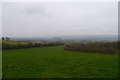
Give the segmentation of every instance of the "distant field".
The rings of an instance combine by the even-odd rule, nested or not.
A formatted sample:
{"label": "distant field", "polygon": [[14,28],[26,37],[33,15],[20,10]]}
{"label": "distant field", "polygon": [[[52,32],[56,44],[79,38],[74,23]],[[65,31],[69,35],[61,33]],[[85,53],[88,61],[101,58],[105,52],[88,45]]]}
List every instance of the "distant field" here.
{"label": "distant field", "polygon": [[20,44],[29,44],[27,42],[23,42],[11,41],[7,41],[3,40],[2,43],[13,45]]}
{"label": "distant field", "polygon": [[64,51],[63,46],[56,46],[52,47],[42,47],[25,49],[11,50],[3,50],[3,56],[2,54],[3,62],[3,78],[116,78],[117,76],[118,71],[117,62],[117,55],[100,54],[88,53],[76,52],[68,51]]}

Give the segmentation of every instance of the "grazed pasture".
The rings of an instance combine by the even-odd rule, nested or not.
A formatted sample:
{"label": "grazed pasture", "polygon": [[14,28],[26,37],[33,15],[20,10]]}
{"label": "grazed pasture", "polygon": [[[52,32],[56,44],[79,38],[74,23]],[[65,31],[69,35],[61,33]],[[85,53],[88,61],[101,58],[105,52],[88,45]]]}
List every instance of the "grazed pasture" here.
{"label": "grazed pasture", "polygon": [[98,54],[82,52],[66,51],[64,50],[64,46],[54,46],[50,47],[45,47],[29,48],[25,49],[7,50],[3,50],[2,59],[3,57],[3,78],[116,78],[117,76],[118,71],[117,60],[117,56],[116,54],[112,55],[106,54]]}

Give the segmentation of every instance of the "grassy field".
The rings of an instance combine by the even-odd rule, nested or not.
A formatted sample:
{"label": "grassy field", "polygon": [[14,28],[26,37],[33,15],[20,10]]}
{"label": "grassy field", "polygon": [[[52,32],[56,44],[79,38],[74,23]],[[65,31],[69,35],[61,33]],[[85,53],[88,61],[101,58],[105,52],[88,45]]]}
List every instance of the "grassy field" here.
{"label": "grassy field", "polygon": [[21,44],[29,44],[26,42],[22,42],[12,41],[8,41],[2,40],[2,43],[14,45]]}
{"label": "grassy field", "polygon": [[3,78],[116,78],[117,76],[118,70],[117,63],[117,55],[100,54],[92,53],[75,52],[71,51],[64,51],[63,46],[55,46],[53,47],[42,47],[25,49],[11,50],[3,50],[2,59],[3,57]]}

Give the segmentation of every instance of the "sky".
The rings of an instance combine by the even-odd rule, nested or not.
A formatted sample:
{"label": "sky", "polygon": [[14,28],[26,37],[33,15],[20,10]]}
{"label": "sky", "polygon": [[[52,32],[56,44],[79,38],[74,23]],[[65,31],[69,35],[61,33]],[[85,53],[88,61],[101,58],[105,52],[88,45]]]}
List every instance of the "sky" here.
{"label": "sky", "polygon": [[2,34],[3,36],[16,37],[41,37],[60,36],[65,36],[70,35],[74,36],[79,35],[117,35],[118,33],[118,4],[114,2],[55,2],[57,3],[53,2],[3,2],[2,5]]}

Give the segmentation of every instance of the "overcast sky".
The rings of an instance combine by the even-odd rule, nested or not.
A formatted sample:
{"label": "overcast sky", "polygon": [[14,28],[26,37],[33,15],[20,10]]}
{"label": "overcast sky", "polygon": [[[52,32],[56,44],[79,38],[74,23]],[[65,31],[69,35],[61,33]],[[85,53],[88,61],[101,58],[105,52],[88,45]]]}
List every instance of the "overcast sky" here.
{"label": "overcast sky", "polygon": [[2,14],[3,20],[2,19],[3,27],[3,36],[16,37],[43,37],[54,36],[77,35],[117,35],[118,33],[118,7],[117,3],[111,2],[105,3],[99,2],[100,3],[93,2],[95,3],[90,2],[86,3],[88,2],[81,3],[83,2],[75,3],[51,3],[31,2],[4,2],[2,5],[2,10],[3,16]]}

